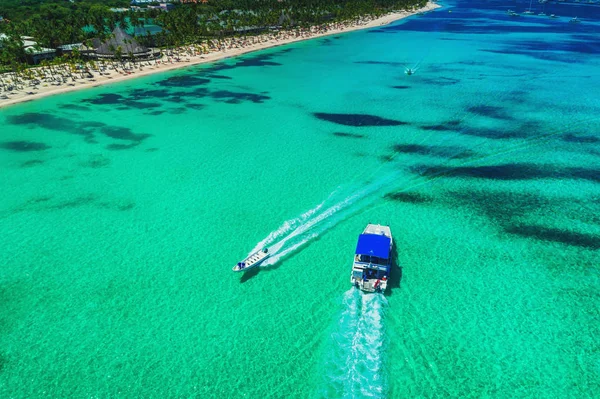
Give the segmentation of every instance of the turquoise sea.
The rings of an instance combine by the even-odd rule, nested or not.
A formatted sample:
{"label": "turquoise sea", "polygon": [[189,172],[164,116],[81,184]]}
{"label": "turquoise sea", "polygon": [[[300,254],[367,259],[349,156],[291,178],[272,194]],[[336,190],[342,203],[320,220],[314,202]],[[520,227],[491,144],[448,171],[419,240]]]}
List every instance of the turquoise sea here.
{"label": "turquoise sea", "polygon": [[[323,38],[255,53],[237,58],[17,105],[0,111],[0,398],[588,398],[600,393],[600,74],[600,7],[581,4],[534,4],[534,11],[562,16],[556,19],[539,16],[508,17],[506,10],[525,11],[530,2],[464,1],[384,27]],[[349,278],[356,239],[368,222],[390,224],[397,248],[397,262],[387,295],[364,295],[351,289]],[[275,255],[263,268],[240,275],[230,269],[254,248],[269,246]],[[411,77],[403,73],[406,66],[417,69]],[[576,15],[583,20],[579,25],[567,22]]]}

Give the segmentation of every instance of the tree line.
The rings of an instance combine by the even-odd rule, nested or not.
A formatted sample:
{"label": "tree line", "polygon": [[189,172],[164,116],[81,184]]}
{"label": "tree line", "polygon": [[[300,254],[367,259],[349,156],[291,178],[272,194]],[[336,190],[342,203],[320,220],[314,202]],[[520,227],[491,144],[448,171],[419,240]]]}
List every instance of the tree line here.
{"label": "tree line", "polygon": [[[107,39],[116,25],[126,28],[143,27],[148,21],[163,28],[158,35],[147,34],[136,37],[139,42],[148,46],[169,47],[196,44],[235,35],[260,33],[273,28],[285,29],[304,28],[331,22],[342,22],[365,16],[378,16],[392,11],[409,9],[426,5],[427,0],[209,0],[205,3],[192,3],[180,4],[168,12],[155,9],[130,10],[128,0],[44,0],[1,0],[0,15],[6,20],[0,24],[0,32],[8,37],[0,43],[0,65],[9,66],[27,61],[23,50],[21,36],[33,36],[39,47],[54,49],[64,44],[89,42],[91,38]],[[112,12],[109,7],[128,7],[128,12]]]}

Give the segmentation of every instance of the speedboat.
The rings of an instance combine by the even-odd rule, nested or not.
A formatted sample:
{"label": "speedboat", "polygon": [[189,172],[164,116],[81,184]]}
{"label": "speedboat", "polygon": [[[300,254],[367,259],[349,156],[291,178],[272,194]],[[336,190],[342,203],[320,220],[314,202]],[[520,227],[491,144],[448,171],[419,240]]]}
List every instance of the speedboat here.
{"label": "speedboat", "polygon": [[507,14],[512,17],[516,17],[520,16],[519,14],[511,10],[509,10],[508,9]]}
{"label": "speedboat", "polygon": [[560,18],[554,14],[552,14],[551,13],[550,18]]}
{"label": "speedboat", "polygon": [[263,262],[267,259],[270,255],[267,248],[265,248],[251,254],[243,260],[237,263],[232,269],[235,272],[239,272],[246,271],[260,265]]}
{"label": "speedboat", "polygon": [[410,76],[414,74],[416,70],[415,70],[411,68],[406,68],[405,70],[405,74]]}
{"label": "speedboat", "polygon": [[390,227],[377,224],[368,224],[363,232],[359,237],[355,253],[351,276],[351,284],[357,288],[367,292],[383,292],[386,290],[391,269],[392,261],[392,254],[393,242]]}
{"label": "speedboat", "polygon": [[578,17],[575,17],[573,18],[568,22],[573,23],[580,23],[581,21],[582,20],[578,19]]}

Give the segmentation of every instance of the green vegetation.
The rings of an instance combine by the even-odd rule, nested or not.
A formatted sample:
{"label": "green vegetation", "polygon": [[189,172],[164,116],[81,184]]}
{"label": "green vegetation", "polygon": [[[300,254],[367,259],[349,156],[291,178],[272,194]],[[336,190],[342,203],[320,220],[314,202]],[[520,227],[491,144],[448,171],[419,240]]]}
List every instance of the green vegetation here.
{"label": "green vegetation", "polygon": [[[206,3],[179,4],[168,12],[152,9],[129,10],[129,0],[1,0],[0,15],[11,22],[0,22],[0,32],[8,37],[0,42],[0,68],[14,70],[18,64],[26,63],[26,55],[23,49],[22,36],[33,36],[38,48],[54,49],[63,44],[89,42],[93,37],[105,40],[115,26],[130,27],[143,26],[145,21],[151,20],[164,30],[154,37],[148,34],[136,38],[141,44],[164,47],[200,44],[226,37],[261,33],[273,28],[284,29],[297,29],[333,22],[349,21],[367,15],[377,16],[391,11],[409,9],[426,4],[426,0],[210,0]],[[128,12],[112,12],[109,7],[126,7]]]}

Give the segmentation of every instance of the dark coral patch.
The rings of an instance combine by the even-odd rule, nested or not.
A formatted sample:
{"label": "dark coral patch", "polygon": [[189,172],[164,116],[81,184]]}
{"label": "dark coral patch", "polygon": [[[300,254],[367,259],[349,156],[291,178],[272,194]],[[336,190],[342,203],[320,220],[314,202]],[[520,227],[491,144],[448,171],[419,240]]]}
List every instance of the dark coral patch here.
{"label": "dark coral patch", "polygon": [[600,249],[600,236],[570,231],[568,230],[553,228],[535,225],[516,225],[507,227],[503,230],[508,233],[517,235],[528,238],[533,238],[542,241],[549,241],[556,242],[567,245],[581,247],[596,250]]}
{"label": "dark coral patch", "polygon": [[524,163],[510,163],[506,164],[485,166],[453,167],[443,166],[416,166],[411,170],[424,176],[430,176],[449,175],[461,177],[500,180],[528,180],[550,178],[561,178],[582,179],[600,183],[600,169],[576,168],[564,168]]}
{"label": "dark coral patch", "polygon": [[62,104],[58,106],[60,107],[60,108],[68,110],[83,111],[89,111],[89,108],[86,106],[75,104]]}
{"label": "dark coral patch", "polygon": [[126,99],[121,103],[125,108],[126,109],[130,108],[141,109],[150,109],[162,107],[160,103],[146,102]]}
{"label": "dark coral patch", "polygon": [[365,114],[353,114],[331,113],[316,112],[312,114],[319,119],[338,124],[348,126],[353,126],[357,127],[362,126],[396,126],[405,125],[408,123],[400,121],[389,119],[373,115]]}
{"label": "dark coral patch", "polygon": [[573,134],[567,134],[561,138],[565,141],[569,142],[578,143],[595,143],[600,142],[600,138],[595,136],[577,136]]}
{"label": "dark coral patch", "polygon": [[423,78],[422,81],[427,84],[439,86],[451,86],[460,83],[460,80],[455,78],[441,77],[437,78]]}
{"label": "dark coral patch", "polygon": [[254,103],[262,103],[266,100],[270,99],[271,97],[265,95],[250,93],[240,92],[236,92],[225,90],[214,91],[209,95],[214,99],[219,100],[223,100],[227,103],[237,104],[243,101],[250,101]]}
{"label": "dark coral patch", "polygon": [[26,203],[30,204],[37,204],[50,201],[53,198],[49,196],[41,196],[39,197],[35,197],[31,199]]}
{"label": "dark coral patch", "polygon": [[32,160],[31,160],[23,162],[20,166],[23,168],[27,168],[39,165],[44,164],[45,161],[36,159]]}
{"label": "dark coral patch", "polygon": [[[262,55],[259,55],[251,57],[245,58],[235,64],[235,67],[257,67],[274,66],[278,66],[283,65],[277,62],[271,61],[274,55],[270,54],[266,54]],[[285,49],[279,52],[284,54]]]}
{"label": "dark coral patch", "polygon": [[202,97],[207,96],[211,93],[208,89],[204,88],[198,88],[186,95],[190,95],[194,97]]}
{"label": "dark coral patch", "polygon": [[[551,201],[547,198],[543,196],[526,193],[503,192],[499,191],[489,192],[468,190],[450,194],[457,201],[462,205],[467,206],[482,214],[490,220],[503,226],[511,225],[514,220],[540,209],[548,209],[551,205]],[[452,205],[456,204],[453,200]]]}
{"label": "dark coral patch", "polygon": [[110,144],[105,147],[109,150],[123,150],[130,149],[136,147],[141,143],[137,142],[132,142],[134,143],[126,144]]}
{"label": "dark coral patch", "polygon": [[498,139],[502,140],[506,139],[523,138],[528,138],[540,134],[540,124],[535,122],[525,122],[518,126],[515,126],[508,129],[471,128],[466,128],[460,129],[460,134],[477,137],[481,137],[491,139]]}
{"label": "dark coral patch", "polygon": [[423,195],[415,193],[403,192],[398,192],[394,193],[389,193],[385,195],[385,198],[395,201],[400,202],[410,203],[417,204],[427,203],[432,201],[432,199]]}
{"label": "dark coral patch", "polygon": [[475,114],[491,118],[499,119],[504,120],[513,120],[514,118],[510,115],[509,115],[505,109],[500,107],[487,105],[479,105],[477,106],[472,106],[467,108],[467,111]]}
{"label": "dark coral patch", "polygon": [[556,177],[556,173],[551,170],[545,169],[532,164],[521,164],[511,163],[507,164],[484,166],[453,167],[445,166],[418,166],[413,168],[413,170],[424,176],[428,176],[449,175],[461,177],[501,180],[519,180],[538,179],[552,177]]}
{"label": "dark coral patch", "polygon": [[98,198],[95,194],[90,194],[84,196],[78,197],[68,200],[56,203],[56,204],[51,205],[46,209],[54,209],[58,210],[71,208],[75,208],[91,204]]}
{"label": "dark coral patch", "polygon": [[163,89],[135,89],[130,91],[128,97],[131,99],[137,100],[151,98],[158,98],[167,96],[171,94],[169,90]]}
{"label": "dark coral patch", "polygon": [[411,88],[411,86],[403,85],[397,85],[395,86],[390,86],[393,87],[391,88],[398,89],[402,90]]}
{"label": "dark coral patch", "polygon": [[83,136],[90,140],[93,139],[93,135],[89,128],[90,127],[95,127],[93,122],[84,123],[73,120],[44,113],[25,113],[25,114],[10,116],[7,119],[9,123],[16,125],[29,125],[36,126],[50,130],[58,131]]}
{"label": "dark coral patch", "polygon": [[101,105],[110,105],[119,104],[123,100],[123,96],[118,94],[110,93],[104,93],[106,94],[101,94],[93,98],[89,99],[83,100],[83,102],[92,104]]}
{"label": "dark coral patch", "polygon": [[210,79],[200,77],[191,75],[183,75],[179,76],[176,76],[165,79],[156,83],[158,86],[167,87],[191,87],[205,85],[210,83]]}
{"label": "dark coral patch", "polygon": [[215,79],[231,80],[233,78],[225,75],[215,74],[210,74],[205,76]]}
{"label": "dark coral patch", "polygon": [[146,134],[139,134],[133,133],[131,129],[122,127],[105,126],[100,129],[103,134],[107,136],[115,139],[124,140],[135,142],[141,142],[152,135]]}
{"label": "dark coral patch", "polygon": [[366,137],[365,135],[353,133],[339,132],[334,132],[333,135],[338,137],[353,138],[357,139],[361,139]]}
{"label": "dark coral patch", "polygon": [[[274,54],[264,54],[251,57],[245,58],[233,64],[229,64],[224,62],[216,64],[203,70],[209,74],[213,74],[215,72],[234,69],[240,67],[259,67],[276,66],[280,66],[281,64],[276,62],[270,61]],[[290,51],[283,50],[278,53],[285,53]]]}
{"label": "dark coral patch", "polygon": [[421,129],[431,131],[453,131],[457,130],[460,126],[462,121],[458,120],[451,120],[442,124],[434,125],[427,125],[421,126]]}
{"label": "dark coral patch", "polygon": [[429,156],[442,157],[446,158],[447,157],[461,159],[472,157],[475,153],[471,150],[460,147],[446,146],[431,146],[416,144],[399,144],[393,146],[393,150],[397,152],[421,155]]}
{"label": "dark coral patch", "polygon": [[37,142],[25,141],[10,141],[8,142],[4,142],[0,143],[0,148],[11,151],[19,152],[23,152],[42,151],[52,148],[44,143]]}
{"label": "dark coral patch", "polygon": [[183,107],[176,107],[178,108],[173,108],[169,109],[169,113],[175,115],[182,114],[186,112],[187,110],[187,108]]}
{"label": "dark coral patch", "polygon": [[111,161],[107,158],[100,154],[94,154],[96,155],[92,155],[85,161],[80,163],[80,166],[84,167],[93,168],[101,168],[109,165]]}

